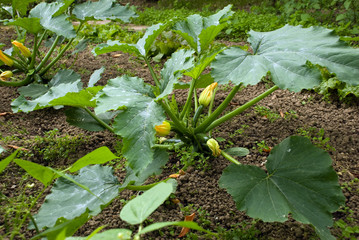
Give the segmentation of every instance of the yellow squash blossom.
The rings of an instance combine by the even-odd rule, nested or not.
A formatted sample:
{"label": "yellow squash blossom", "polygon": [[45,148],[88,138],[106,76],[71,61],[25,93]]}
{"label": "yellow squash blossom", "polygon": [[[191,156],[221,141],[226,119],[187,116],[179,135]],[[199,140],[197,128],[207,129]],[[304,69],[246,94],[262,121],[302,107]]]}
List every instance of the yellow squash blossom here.
{"label": "yellow squash blossom", "polygon": [[5,81],[13,76],[13,73],[10,71],[4,71],[4,72],[0,74],[0,79],[4,81]]}
{"label": "yellow squash blossom", "polygon": [[30,58],[31,54],[30,50],[21,43],[17,41],[13,41],[12,44],[18,48],[24,56],[28,58],[29,56]]}
{"label": "yellow squash blossom", "polygon": [[221,148],[220,150],[218,142],[214,139],[212,138],[207,141],[207,145],[211,150],[213,154],[213,156],[218,157],[220,154],[221,156]]}
{"label": "yellow squash blossom", "polygon": [[14,63],[14,61],[7,56],[0,50],[0,59],[5,65],[12,66]]}
{"label": "yellow squash blossom", "polygon": [[155,126],[155,128],[157,135],[162,136],[162,137],[168,135],[170,133],[171,127],[169,122],[165,121],[162,121],[164,122],[160,125]]}
{"label": "yellow squash blossom", "polygon": [[205,88],[200,95],[199,100],[199,104],[205,106],[203,107],[207,107],[211,101],[212,100],[214,91],[218,84],[217,83],[216,81]]}

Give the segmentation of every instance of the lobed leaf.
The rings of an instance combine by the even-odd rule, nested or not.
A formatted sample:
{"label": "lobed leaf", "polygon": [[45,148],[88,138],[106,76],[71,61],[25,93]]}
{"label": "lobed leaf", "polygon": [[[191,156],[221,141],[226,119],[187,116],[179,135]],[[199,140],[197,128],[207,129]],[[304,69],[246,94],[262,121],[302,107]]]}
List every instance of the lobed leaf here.
{"label": "lobed leaf", "polygon": [[169,94],[172,93],[174,86],[178,81],[177,80],[182,76],[182,72],[194,66],[194,57],[192,56],[194,52],[193,50],[188,50],[182,49],[172,54],[172,57],[168,60],[166,62],[161,72],[162,80],[160,90],[161,88],[161,93],[157,98],[157,100],[165,97]]}
{"label": "lobed leaf", "polygon": [[117,2],[113,0],[101,0],[96,2],[88,1],[84,3],[76,5],[73,10],[73,14],[75,15],[77,19],[84,21],[93,20],[107,20],[105,19],[114,20],[119,19],[125,22],[129,22],[131,18],[137,17],[136,13],[130,9],[129,5],[123,6],[115,3]]}
{"label": "lobed leaf", "polygon": [[197,53],[201,53],[209,48],[209,46],[217,35],[224,27],[226,22],[233,13],[230,9],[231,9],[231,5],[229,5],[217,13],[207,17],[203,17],[197,14],[189,16],[183,21],[177,22],[174,27],[174,31],[182,36],[188,43]]}
{"label": "lobed leaf", "polygon": [[77,182],[89,188],[97,197],[70,181],[64,178],[59,178],[55,183],[52,189],[52,193],[47,196],[38,213],[33,216],[40,230],[45,227],[51,227],[55,226],[56,222],[59,218],[63,218],[70,220],[80,216],[88,210],[89,210],[89,215],[93,216],[96,215],[118,195],[119,183],[117,179],[113,174],[112,168],[105,166],[93,165],[95,166],[88,166],[81,169],[78,175],[71,177]]}
{"label": "lobed leaf", "polygon": [[43,28],[40,23],[40,19],[38,18],[17,18],[16,20],[10,21],[5,24],[7,25],[18,26],[24,29],[28,32],[34,34],[36,34],[42,31],[43,29]]}
{"label": "lobed leaf", "polygon": [[16,12],[17,10],[19,14],[24,15],[26,14],[27,10],[29,4],[36,1],[37,0],[12,0],[11,3],[12,7]]}
{"label": "lobed leaf", "polygon": [[44,28],[53,32],[60,36],[63,36],[69,39],[77,37],[71,22],[67,20],[68,16],[63,14],[59,15],[57,14],[63,10],[63,6],[67,4],[58,2],[48,3],[42,2],[32,9],[29,14],[30,18],[40,18],[40,23]]}
{"label": "lobed leaf", "polygon": [[231,165],[225,169],[220,179],[219,183],[221,187],[226,189],[233,197],[239,210],[246,211],[249,216],[255,218],[259,218],[265,221],[277,221],[282,222],[286,220],[290,212],[293,218],[304,223],[310,223],[315,227],[317,232],[322,239],[334,239],[327,228],[332,225],[332,218],[331,213],[337,210],[340,205],[344,204],[345,199],[338,183],[338,178],[335,172],[331,166],[331,160],[329,154],[311,144],[310,140],[304,137],[296,136],[289,137],[272,149],[266,163],[267,173],[259,167],[246,165]]}
{"label": "lobed leaf", "polygon": [[[81,82],[80,75],[76,73],[71,70],[60,70],[49,83],[48,86],[44,86],[37,84],[31,84],[25,87],[21,87],[19,90],[22,95],[21,95],[11,103],[12,108],[13,112],[27,112],[52,106],[54,106],[57,104],[51,104],[50,101],[60,98],[62,99],[58,100],[71,102],[74,104],[78,104],[70,100],[68,95],[75,96],[70,92],[80,92],[82,88],[82,84]],[[84,93],[79,93],[79,98],[85,101],[88,94],[85,90]],[[93,104],[88,98],[86,104]],[[33,97],[29,100],[24,97],[29,97]]]}
{"label": "lobed leaf", "polygon": [[165,24],[159,23],[148,28],[142,38],[138,40],[136,44],[132,44],[122,43],[119,41],[114,41],[110,40],[105,44],[100,44],[93,49],[93,53],[96,55],[107,53],[109,52],[120,51],[133,54],[139,57],[147,57],[148,52],[151,50],[151,47],[153,43],[159,34],[164,31],[167,26],[167,24]]}
{"label": "lobed leaf", "polygon": [[358,85],[359,81],[357,77],[359,74],[359,49],[355,49],[348,47],[346,43],[340,41],[338,37],[334,35],[333,31],[320,27],[303,28],[299,26],[291,26],[287,25],[279,29],[271,32],[262,32],[249,31],[250,37],[248,40],[251,44],[254,53],[244,51],[237,47],[232,47],[224,51],[216,57],[216,61],[212,65],[213,70],[212,75],[218,83],[225,84],[231,81],[235,84],[256,84],[270,71],[274,83],[281,88],[297,92],[303,89],[310,89],[318,85],[321,80],[319,70],[308,66],[308,62],[327,67],[329,71],[335,72],[340,80],[351,85]]}

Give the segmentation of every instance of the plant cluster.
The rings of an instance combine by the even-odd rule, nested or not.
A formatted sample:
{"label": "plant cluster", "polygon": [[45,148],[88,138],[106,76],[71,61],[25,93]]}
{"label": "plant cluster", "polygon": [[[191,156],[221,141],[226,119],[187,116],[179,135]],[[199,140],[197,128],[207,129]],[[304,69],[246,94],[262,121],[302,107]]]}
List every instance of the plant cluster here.
{"label": "plant cluster", "polygon": [[[64,54],[72,44],[78,33],[86,22],[90,20],[113,20],[118,19],[127,22],[136,15],[128,6],[124,6],[117,4],[112,0],[101,0],[98,2],[88,2],[72,6],[73,0],[58,1],[51,3],[42,2],[34,7],[28,12],[28,4],[36,1],[34,0],[28,0],[24,2],[19,0],[15,0],[11,2],[11,6],[3,6],[2,8],[8,11],[12,18],[3,20],[5,25],[14,26],[18,35],[18,41],[12,41],[13,47],[4,51],[0,50],[0,66],[6,65],[7,71],[1,70],[0,81],[0,86],[23,86],[34,82],[39,84],[48,83],[45,75]],[[31,34],[33,37],[31,50],[25,45],[30,45],[25,42],[26,34]],[[83,50],[86,46],[86,41],[81,41],[75,51]],[[76,32],[70,19],[79,21],[79,25]],[[42,43],[51,37],[47,42],[49,48],[44,51],[42,47]],[[19,82],[17,77],[18,73],[27,76]],[[59,45],[60,43],[67,41],[65,46]],[[0,44],[0,48],[4,48],[4,44]],[[57,52],[56,56],[53,55]]]}
{"label": "plant cluster", "polygon": [[[100,148],[81,159],[64,171],[59,171],[17,159],[14,155],[0,162],[0,169],[4,169],[10,162],[15,162],[46,186],[58,178],[38,213],[33,216],[31,227],[40,232],[34,239],[46,236],[55,239],[63,239],[70,236],[91,217],[96,215],[105,207],[123,190],[148,190],[143,194],[128,202],[121,211],[120,218],[132,225],[139,225],[136,234],[127,229],[116,229],[97,234],[97,229],[89,238],[103,239],[110,234],[126,239],[140,239],[142,234],[170,225],[176,225],[199,230],[216,235],[201,228],[193,222],[154,223],[144,227],[144,221],[173,191],[173,181],[168,179],[148,185],[142,186],[146,179],[154,174],[158,174],[169,159],[168,152],[180,148],[185,149],[189,147],[195,151],[211,157],[222,156],[232,163],[224,170],[218,184],[233,197],[238,210],[245,211],[251,217],[270,222],[285,222],[289,214],[297,221],[312,224],[321,239],[335,239],[327,228],[333,225],[332,213],[346,202],[338,183],[338,178],[331,165],[332,161],[328,153],[312,144],[309,139],[299,136],[290,136],[271,149],[264,169],[253,165],[242,164],[234,157],[243,155],[243,148],[222,149],[212,135],[214,129],[242,113],[278,89],[285,89],[296,92],[320,85],[321,72],[311,65],[320,65],[335,73],[341,81],[351,85],[358,85],[359,66],[358,61],[359,50],[351,48],[343,42],[330,30],[320,27],[305,28],[287,25],[272,32],[249,31],[248,50],[238,47],[220,47],[213,45],[213,41],[220,32],[227,27],[232,16],[231,5],[206,18],[196,14],[172,23],[172,32],[180,36],[187,42],[187,46],[174,52],[164,65],[159,74],[154,71],[150,56],[151,47],[161,33],[168,29],[169,25],[160,23],[149,27],[142,38],[135,43],[126,43],[110,40],[93,48],[94,55],[120,51],[133,54],[146,64],[152,76],[152,84],[145,82],[142,78],[123,75],[109,80],[105,86],[98,85],[103,69],[95,70],[87,84],[82,84],[80,75],[70,70],[60,70],[46,85],[30,84],[20,89],[21,95],[11,103],[13,112],[27,112],[50,107],[68,106],[65,112],[70,124],[92,131],[108,130],[122,137],[122,154],[126,161],[126,177],[120,184],[113,174],[111,167],[91,164],[101,164],[116,158],[107,148]],[[227,110],[229,103],[243,86],[258,84],[269,72],[274,85],[261,94],[233,110]],[[220,104],[216,99],[217,85],[230,85],[232,89]],[[177,104],[175,89],[186,89],[188,93],[184,104]],[[76,176],[67,173],[79,172]],[[198,97],[198,89],[203,89]]]}

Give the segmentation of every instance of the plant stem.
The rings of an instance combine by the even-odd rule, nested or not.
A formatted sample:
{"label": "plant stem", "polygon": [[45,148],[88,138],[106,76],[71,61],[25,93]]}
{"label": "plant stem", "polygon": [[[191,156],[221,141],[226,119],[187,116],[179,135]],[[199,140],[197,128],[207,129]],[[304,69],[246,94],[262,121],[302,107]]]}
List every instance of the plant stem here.
{"label": "plant stem", "polygon": [[224,151],[222,149],[221,154],[221,155],[231,162],[237,165],[238,165],[242,164],[239,162],[231,156]]}
{"label": "plant stem", "polygon": [[242,85],[236,85],[229,94],[226,98],[214,112],[197,127],[194,131],[194,133],[198,133],[203,132],[226,108],[235,95],[239,90],[241,86]]}
{"label": "plant stem", "polygon": [[17,87],[26,85],[32,82],[33,80],[33,79],[29,74],[23,81],[17,82],[12,82],[4,81],[0,80],[0,86],[6,86]]}
{"label": "plant stem", "polygon": [[196,111],[193,118],[192,125],[194,127],[195,127],[199,118],[199,117],[203,110],[204,106],[201,104],[196,110]]}
{"label": "plant stem", "polygon": [[150,73],[157,87],[160,88],[160,83],[157,76],[152,67],[150,63],[150,62],[147,57],[144,57],[144,59],[150,71]]}
{"label": "plant stem", "polygon": [[114,129],[102,120],[95,115],[91,110],[86,107],[82,108],[93,118],[102,126],[108,130],[112,132],[114,132]]}
{"label": "plant stem", "polygon": [[161,105],[169,116],[178,130],[183,134],[191,138],[192,136],[189,132],[188,130],[183,124],[171,110],[168,106],[167,104],[162,101],[160,101]]}
{"label": "plant stem", "polygon": [[205,132],[207,132],[226,121],[243,112],[247,109],[255,104],[261,100],[266,97],[279,88],[278,86],[274,86],[268,90],[250,101],[241,106],[234,110],[228,113],[222,117],[211,123],[205,130]]}
{"label": "plant stem", "polygon": [[[73,38],[69,40],[69,41],[56,57],[39,73],[40,76],[44,75],[55,63],[59,60],[71,45],[73,41],[76,38]],[[84,23],[84,21],[81,21],[78,28],[76,32],[76,35],[79,32],[82,27]]]}
{"label": "plant stem", "polygon": [[60,36],[57,36],[54,41],[51,47],[45,56],[40,63],[36,68],[35,72],[39,72],[48,60],[50,57],[52,53],[55,49],[59,40],[60,40]]}
{"label": "plant stem", "polygon": [[125,189],[137,191],[143,191],[148,190],[153,187],[160,183],[165,182],[166,182],[170,179],[172,178],[167,178],[167,179],[151,184],[139,186],[129,185],[126,186]]}
{"label": "plant stem", "polygon": [[180,115],[180,119],[183,119],[187,112],[191,104],[192,99],[195,87],[196,78],[195,80],[194,78],[191,82],[189,91],[188,92],[188,96],[186,102],[182,111]]}
{"label": "plant stem", "polygon": [[[33,51],[31,56],[31,60],[29,65],[29,69],[27,70],[31,70],[34,66],[36,58],[36,56],[38,49],[39,45],[38,44],[38,37],[36,33],[34,36],[34,40]],[[43,35],[44,37],[44,33],[39,40],[40,41],[42,41]]]}

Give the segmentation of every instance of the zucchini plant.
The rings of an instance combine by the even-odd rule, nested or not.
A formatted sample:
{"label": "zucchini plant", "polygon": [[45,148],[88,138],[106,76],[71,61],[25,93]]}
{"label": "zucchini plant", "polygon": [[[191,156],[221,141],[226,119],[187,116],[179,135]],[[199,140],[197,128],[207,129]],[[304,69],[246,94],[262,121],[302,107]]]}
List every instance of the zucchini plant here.
{"label": "zucchini plant", "polygon": [[[42,2],[31,9],[27,16],[27,8],[29,3],[35,2],[35,0],[11,0],[11,6],[2,6],[11,14],[12,19],[1,20],[5,25],[14,26],[18,34],[18,41],[12,41],[13,47],[4,51],[0,50],[0,68],[1,66],[0,86],[24,86],[34,82],[39,83],[47,83],[47,79],[44,76],[61,58],[73,43],[79,32],[87,21],[92,20],[120,20],[128,23],[132,17],[136,17],[136,14],[129,7],[118,4],[113,0],[100,0],[97,2],[88,1],[84,3],[76,5],[72,4],[75,0],[67,0],[55,1],[51,3]],[[33,36],[32,46],[30,49],[24,45],[27,33]],[[75,51],[82,51],[86,46],[87,40],[84,39],[79,42]],[[50,37],[52,38],[48,41],[49,48],[45,50],[41,47],[43,42]],[[75,31],[72,21],[78,21],[79,25]],[[24,74],[26,77],[19,81],[20,74]],[[66,41],[68,42],[63,46],[60,43]],[[0,44],[1,49],[6,44]],[[6,68],[6,71],[1,70]]]}
{"label": "zucchini plant", "polygon": [[[108,130],[123,137],[123,155],[128,162],[126,182],[140,183],[166,163],[168,159],[168,151],[178,147],[192,145],[194,150],[217,157],[222,156],[232,163],[225,169],[218,185],[226,189],[233,198],[239,210],[243,210],[251,217],[269,221],[284,222],[290,216],[301,223],[312,224],[321,239],[334,239],[328,228],[333,225],[331,214],[346,202],[338,183],[338,178],[331,165],[332,161],[328,153],[313,146],[308,139],[298,136],[290,136],[273,148],[267,160],[265,170],[255,166],[242,164],[230,153],[245,154],[245,149],[232,149],[228,151],[221,149],[211,135],[212,130],[240,114],[278,89],[285,89],[296,92],[306,89],[311,89],[321,83],[321,73],[317,65],[327,68],[329,72],[334,72],[341,81],[351,85],[358,85],[359,65],[359,50],[350,48],[330,30],[320,27],[285,26],[272,32],[249,32],[250,49],[246,50],[236,46],[227,48],[215,47],[212,43],[218,33],[227,25],[232,13],[229,5],[215,14],[207,17],[192,15],[184,20],[173,23],[173,31],[183,37],[187,41],[189,48],[178,49],[164,65],[159,76],[153,69],[148,55],[151,46],[159,34],[167,28],[167,24],[156,24],[147,29],[145,35],[134,44],[129,44],[113,41],[98,45],[92,50],[95,55],[118,51],[130,53],[143,60],[147,65],[152,76],[153,84],[145,83],[143,79],[124,75],[112,79],[104,86],[95,85],[101,77],[102,68],[93,73],[86,87],[81,83],[79,75],[69,70],[62,70],[46,85],[31,84],[19,90],[23,94],[12,102],[13,112],[27,112],[48,107],[70,106],[66,111],[67,122],[91,131]],[[228,105],[242,86],[255,85],[269,72],[275,85],[241,106],[231,111],[226,111]],[[234,86],[222,103],[217,103],[215,96],[216,86],[230,83]],[[176,102],[175,89],[188,89],[187,101],[181,105]],[[156,134],[162,136],[172,131],[171,138],[163,139],[160,144],[156,141]],[[63,203],[56,216],[60,219],[67,203]],[[198,98],[196,90],[200,88],[205,88]],[[42,218],[42,209],[40,211],[35,220]],[[49,226],[46,220],[42,226],[52,227],[55,221]],[[85,206],[78,215],[86,212]],[[192,80],[183,82],[185,76]],[[210,67],[210,74],[204,71]],[[29,98],[34,92],[36,97]]]}

